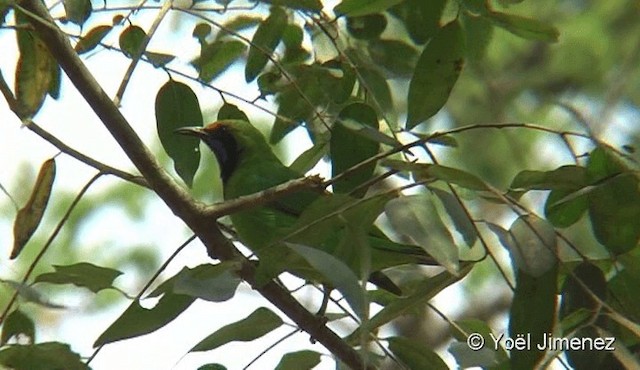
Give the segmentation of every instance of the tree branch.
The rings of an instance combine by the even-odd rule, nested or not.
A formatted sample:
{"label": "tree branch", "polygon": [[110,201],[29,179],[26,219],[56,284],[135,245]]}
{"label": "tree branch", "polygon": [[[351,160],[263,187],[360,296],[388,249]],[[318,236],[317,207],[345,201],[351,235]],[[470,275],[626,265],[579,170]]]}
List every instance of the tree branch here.
{"label": "tree branch", "polygon": [[26,123],[27,128],[54,146],[62,152],[89,166],[94,168],[104,174],[113,175],[118,177],[124,180],[148,188],[150,187],[144,177],[134,175],[129,173],[107,165],[92,158],[70,147],[29,119]]}
{"label": "tree branch", "polygon": [[23,123],[27,128],[54,146],[62,152],[94,168],[104,174],[113,175],[122,178],[123,180],[131,182],[144,187],[149,188],[149,186],[143,177],[131,174],[100,162],[70,147],[53,135],[39,126],[31,119],[25,116],[21,108],[19,103],[13,94],[0,71],[0,90],[8,104],[9,107]]}
{"label": "tree branch", "polygon": [[251,208],[263,205],[278,199],[286,195],[305,189],[317,189],[319,192],[324,190],[323,182],[321,177],[315,176],[304,177],[292,180],[259,192],[218,203],[206,207],[201,211],[207,218],[216,219],[220,217]]}
{"label": "tree branch", "polygon": [[208,250],[210,256],[223,260],[237,260],[241,262],[240,276],[304,330],[346,364],[353,369],[374,368],[370,365],[365,365],[358,353],[326,326],[322,319],[315,316],[308,311],[283,288],[272,281],[261,286],[257,283],[255,277],[255,267],[245,259],[222,234],[217,225],[201,213],[201,209],[187,192],[177,185],[161,167],[118,109],[97,82],[73,49],[65,35],[54,23],[46,8],[40,0],[23,0],[19,4],[37,17],[30,19],[38,35],[45,43],[72,82],[147,181],[150,186],[175,214],[179,217],[196,233]]}

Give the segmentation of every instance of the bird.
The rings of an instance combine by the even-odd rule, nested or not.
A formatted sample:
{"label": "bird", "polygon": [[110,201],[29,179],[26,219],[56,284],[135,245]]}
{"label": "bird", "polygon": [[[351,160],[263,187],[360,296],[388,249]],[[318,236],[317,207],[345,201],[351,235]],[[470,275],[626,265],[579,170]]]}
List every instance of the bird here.
{"label": "bird", "polygon": [[[304,176],[283,164],[273,151],[260,131],[246,120],[220,120],[202,127],[181,127],[174,131],[179,134],[197,137],[213,152],[218,163],[223,187],[223,199],[228,200],[256,193]],[[232,213],[230,218],[241,242],[257,256],[267,279],[273,278],[284,270],[311,281],[323,280],[302,259],[280,244],[294,231],[296,223],[307,208],[313,206],[320,208],[327,205],[343,204],[350,202],[347,195],[316,191],[309,189],[290,193],[268,204]],[[435,265],[434,260],[421,247],[397,243],[391,240],[376,227],[372,225],[366,236],[370,249],[370,272],[369,281],[395,294],[402,294],[402,290],[380,271],[387,268],[407,264],[418,264]],[[348,266],[357,274],[361,268],[358,254],[338,250],[340,232],[332,232],[330,228],[318,241],[300,234],[288,241],[312,246],[343,258]],[[340,224],[338,217],[334,217],[334,224]],[[265,259],[268,263],[263,265]]]}

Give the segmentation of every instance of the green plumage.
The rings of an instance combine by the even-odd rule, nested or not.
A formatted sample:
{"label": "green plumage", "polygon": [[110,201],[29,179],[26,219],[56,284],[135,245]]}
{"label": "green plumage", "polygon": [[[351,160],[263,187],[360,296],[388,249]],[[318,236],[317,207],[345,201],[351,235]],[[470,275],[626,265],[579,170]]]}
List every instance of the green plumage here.
{"label": "green plumage", "polygon": [[[363,271],[376,272],[386,268],[410,263],[433,264],[432,259],[419,247],[398,244],[390,240],[379,230],[371,225],[388,199],[378,197],[364,202],[342,195],[303,190],[283,197],[265,206],[257,207],[232,214],[231,219],[241,241],[261,259],[261,272],[269,279],[286,270],[309,280],[318,281],[323,280],[304,261],[283,244],[283,239],[302,227],[305,232],[299,232],[285,241],[319,248],[341,259],[360,277]],[[225,200],[255,193],[303,176],[287,167],[277,158],[261,133],[248,122],[239,120],[218,121],[204,128],[185,128],[178,132],[198,136],[214,152],[221,168]],[[324,218],[322,222],[308,218],[321,217],[334,212],[336,216]]]}

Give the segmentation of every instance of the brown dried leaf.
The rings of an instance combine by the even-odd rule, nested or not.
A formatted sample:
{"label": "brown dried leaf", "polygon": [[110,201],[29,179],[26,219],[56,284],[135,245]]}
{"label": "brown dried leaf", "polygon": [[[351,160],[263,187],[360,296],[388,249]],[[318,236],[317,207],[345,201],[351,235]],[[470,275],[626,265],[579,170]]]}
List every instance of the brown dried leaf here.
{"label": "brown dried leaf", "polygon": [[40,223],[49,199],[56,171],[55,161],[53,158],[44,162],[41,167],[33,190],[29,199],[25,206],[18,211],[14,224],[14,245],[10,256],[11,260],[17,257],[37,228]]}

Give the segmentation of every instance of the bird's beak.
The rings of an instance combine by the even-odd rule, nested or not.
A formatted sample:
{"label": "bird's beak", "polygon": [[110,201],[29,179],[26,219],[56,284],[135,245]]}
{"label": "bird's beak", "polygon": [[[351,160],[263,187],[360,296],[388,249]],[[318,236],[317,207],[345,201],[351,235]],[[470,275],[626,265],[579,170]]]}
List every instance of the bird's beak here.
{"label": "bird's beak", "polygon": [[175,133],[184,135],[193,136],[200,138],[204,136],[206,134],[202,127],[196,126],[190,126],[186,127],[181,127],[173,131],[175,132]]}

